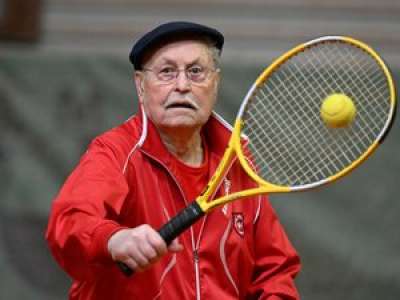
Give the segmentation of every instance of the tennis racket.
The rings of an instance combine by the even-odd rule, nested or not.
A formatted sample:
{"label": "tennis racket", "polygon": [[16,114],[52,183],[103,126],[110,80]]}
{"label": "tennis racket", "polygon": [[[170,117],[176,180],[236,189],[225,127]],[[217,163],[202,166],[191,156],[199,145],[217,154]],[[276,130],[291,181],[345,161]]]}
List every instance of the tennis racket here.
{"label": "tennis racket", "polygon": [[[334,181],[346,175],[366,160],[383,141],[393,122],[396,109],[395,89],[392,77],[386,65],[376,52],[364,43],[349,37],[337,36],[329,36],[319,38],[297,46],[280,57],[262,72],[248,92],[238,112],[229,144],[215,173],[200,196],[162,227],[159,232],[164,240],[168,244],[205,214],[219,206],[238,199],[266,193],[287,193],[308,190]],[[331,128],[324,123],[320,116],[321,103],[329,96],[340,93],[353,100],[357,114],[348,126],[340,128]],[[256,183],[258,187],[229,194],[217,199],[213,198],[229,168],[237,158],[246,174]],[[119,267],[128,276],[134,272],[125,265],[119,262]]]}

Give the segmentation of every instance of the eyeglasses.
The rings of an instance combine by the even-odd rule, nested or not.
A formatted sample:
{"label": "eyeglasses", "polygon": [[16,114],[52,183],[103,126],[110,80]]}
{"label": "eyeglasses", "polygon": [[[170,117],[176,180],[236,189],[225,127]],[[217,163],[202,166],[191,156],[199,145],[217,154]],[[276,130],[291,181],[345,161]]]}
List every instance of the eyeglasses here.
{"label": "eyeglasses", "polygon": [[155,75],[155,77],[160,83],[165,84],[169,84],[175,81],[179,77],[180,72],[184,72],[185,75],[188,80],[193,83],[202,83],[208,79],[210,75],[214,72],[218,72],[220,69],[215,69],[204,67],[199,65],[195,65],[189,67],[185,69],[179,69],[171,66],[167,66],[163,67],[150,69],[151,68],[145,68],[141,71],[149,72]]}

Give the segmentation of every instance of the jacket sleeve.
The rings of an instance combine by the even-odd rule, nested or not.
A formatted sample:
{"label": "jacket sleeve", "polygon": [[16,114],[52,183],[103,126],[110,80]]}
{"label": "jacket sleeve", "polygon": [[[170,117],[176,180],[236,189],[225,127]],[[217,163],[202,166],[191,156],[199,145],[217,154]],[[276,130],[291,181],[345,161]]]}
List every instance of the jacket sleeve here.
{"label": "jacket sleeve", "polygon": [[254,246],[255,256],[255,270],[253,274],[253,281],[246,299],[287,300],[296,300],[300,299],[294,282],[294,278],[300,270],[300,259],[288,238],[273,209],[267,199],[261,200],[260,214],[256,222],[255,235],[254,240],[257,241]]}
{"label": "jacket sleeve", "polygon": [[86,279],[93,274],[98,267],[113,263],[107,248],[107,241],[114,232],[124,228],[116,222],[128,192],[128,186],[122,173],[120,165],[113,150],[99,140],[95,140],[78,165],[66,181],[52,205],[46,236],[52,254],[64,270],[72,277],[76,279]]}

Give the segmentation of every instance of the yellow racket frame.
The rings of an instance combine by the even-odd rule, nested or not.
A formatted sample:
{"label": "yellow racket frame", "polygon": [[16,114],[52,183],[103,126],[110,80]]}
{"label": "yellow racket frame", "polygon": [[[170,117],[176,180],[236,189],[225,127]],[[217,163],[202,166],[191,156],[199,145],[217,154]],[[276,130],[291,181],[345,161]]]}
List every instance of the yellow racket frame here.
{"label": "yellow racket frame", "polygon": [[[375,51],[365,43],[350,37],[342,36],[325,36],[300,45],[287,52],[277,59],[268,67],[263,72],[257,79],[252,87],[247,94],[239,111],[228,146],[216,171],[202,194],[195,200],[203,211],[206,213],[216,207],[240,198],[269,193],[284,193],[311,189],[334,181],[344,176],[357,167],[369,157],[383,140],[393,121],[396,107],[396,95],[394,82],[390,72],[385,63]],[[245,106],[257,88],[262,85],[279,66],[290,58],[316,43],[328,42],[331,40],[339,40],[353,45],[361,49],[374,58],[385,74],[389,88],[391,109],[389,116],[384,127],[374,143],[356,160],[348,166],[336,174],[327,178],[311,184],[291,187],[276,185],[263,180],[249,164],[242,148],[243,137],[241,135],[241,131],[243,123],[241,118]],[[245,171],[258,185],[258,187],[233,193],[210,201],[235,158],[237,156],[241,165]]]}

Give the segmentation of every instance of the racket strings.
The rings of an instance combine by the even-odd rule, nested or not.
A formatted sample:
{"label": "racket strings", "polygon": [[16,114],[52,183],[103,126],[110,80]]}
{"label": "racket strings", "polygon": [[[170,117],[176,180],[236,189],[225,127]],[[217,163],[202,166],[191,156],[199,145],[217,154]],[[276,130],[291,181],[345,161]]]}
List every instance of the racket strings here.
{"label": "racket strings", "polygon": [[[352,81],[354,87],[356,87],[357,86],[349,75],[350,74],[346,74],[346,72],[341,72],[342,66],[346,65],[347,64],[344,60],[343,62],[339,60],[338,59],[337,64],[339,64],[338,70],[333,70],[334,76],[330,75],[332,74],[328,72],[326,76],[319,76],[317,77],[321,79],[316,81],[316,82],[318,85],[318,87],[321,91],[325,88],[322,86],[317,83],[321,82],[323,82],[327,85],[329,85],[329,81],[327,81],[327,78],[337,86],[343,86],[348,80]],[[347,143],[342,143],[342,145],[346,146],[349,144]],[[337,74],[345,74],[343,75],[345,76],[341,77]],[[319,61],[318,56],[316,59],[317,63]],[[352,145],[356,147],[357,144]],[[359,132],[363,133],[363,130]],[[362,150],[358,148],[361,152]],[[346,66],[349,67],[351,66]]]}
{"label": "racket strings", "polygon": [[[373,86],[373,89],[368,89],[366,85],[367,82],[363,80],[354,81],[361,78],[354,78],[350,77],[349,80],[353,81],[353,86],[357,89],[360,94],[360,85],[367,94],[368,92],[371,99],[379,99],[389,96],[381,93],[381,89],[377,85],[384,82],[383,91],[388,90],[385,79],[381,74],[376,72],[378,70],[373,70],[372,69],[373,73],[364,79],[367,79],[369,84]],[[363,70],[368,74],[370,66],[368,64],[360,65],[355,65],[359,72],[362,72]],[[381,112],[377,113],[373,110],[368,113],[375,113],[375,117],[380,116],[378,115],[385,117],[386,115]],[[368,114],[361,114],[361,119],[366,115],[368,116]],[[367,107],[362,106],[361,109],[365,109]],[[379,108],[382,106],[375,106],[375,108]],[[376,93],[378,95],[373,95]]]}
{"label": "racket strings", "polygon": [[[311,165],[305,163],[312,158],[311,154],[313,149],[307,149],[311,151],[304,151],[305,155],[301,159],[297,161],[298,165],[303,168],[303,172],[308,172],[305,174],[313,174],[318,173],[322,166],[319,165],[313,166],[317,168],[310,169]],[[298,118],[294,124],[296,125],[295,130],[290,134],[297,136],[299,132],[302,132],[303,130],[307,130],[314,143],[310,143],[311,146],[313,144],[318,146],[319,145],[316,140],[314,135],[311,133],[309,128],[304,121],[304,118]],[[305,111],[304,106],[296,106],[294,110],[299,110],[303,113],[302,115],[306,118],[308,122],[316,122],[316,117],[309,113],[310,110]],[[287,86],[286,88],[286,92],[284,96],[287,96],[298,91],[297,87],[294,91],[289,91]],[[293,80],[297,80],[298,76],[291,76],[294,78],[285,78],[285,80],[291,79]],[[293,115],[297,111],[291,111],[290,114]],[[277,102],[282,108],[283,108],[281,102]],[[286,140],[290,140],[293,138],[289,136]],[[281,168],[281,171],[286,170],[287,166],[285,168]],[[307,96],[315,96],[307,93]],[[284,80],[278,79],[282,82]],[[332,171],[337,171],[335,170],[329,169]],[[303,126],[299,127],[299,124]],[[295,151],[297,149],[292,149]],[[305,92],[308,92],[307,89]],[[282,73],[286,74],[285,72]]]}
{"label": "racket strings", "polygon": [[[312,114],[313,110],[318,109],[318,107],[314,107],[311,105],[309,106],[313,109],[312,110],[308,109],[306,113],[304,114],[307,118],[309,122],[317,122],[319,121],[316,115]],[[324,150],[318,142],[317,137],[318,139],[318,135],[321,136],[321,132],[317,132],[317,134],[313,134],[312,132],[308,132],[311,133],[310,136],[313,139],[314,145],[318,146],[319,149],[317,150]],[[315,92],[311,91],[306,91],[308,97],[316,97],[318,96]],[[301,83],[295,88],[297,88],[296,91],[303,86]],[[333,156],[337,158],[337,156],[335,152],[333,152]],[[303,123],[305,122],[302,122],[305,127],[307,125]],[[302,110],[302,106],[300,106],[301,111]],[[302,119],[298,120],[300,121],[304,120]],[[320,168],[318,165],[316,166],[319,168]]]}
{"label": "racket strings", "polygon": [[[297,160],[297,164],[286,165],[282,164],[277,164],[278,170],[278,174],[290,174],[291,177],[295,177],[293,179],[299,180],[301,178],[295,178],[299,173],[299,169],[302,168],[302,172],[309,174],[313,174],[320,170],[319,169],[315,170],[311,166],[306,164],[305,161],[313,158],[309,155],[312,153],[312,149],[308,149],[311,151],[304,151],[305,155]],[[291,144],[289,142],[300,133],[304,131],[310,131],[303,120],[296,120],[294,129],[291,131],[286,131],[281,137],[281,139],[276,141],[276,143],[283,145]],[[273,122],[275,128],[270,128],[271,130],[278,129],[280,125],[290,115],[286,114],[282,114],[286,118],[279,120],[278,118],[277,123]],[[296,151],[296,148],[294,148],[295,144],[292,144],[292,149],[285,148],[286,152],[292,151]],[[282,104],[278,100],[278,104],[283,111]],[[301,107],[294,107],[297,109],[304,111]],[[294,165],[296,169],[296,172],[292,172]],[[309,118],[309,114],[303,114],[308,118]],[[295,111],[290,111],[291,116],[294,112]],[[276,160],[276,163],[279,163],[279,160]],[[314,137],[312,134],[311,136],[313,139]],[[307,145],[313,145],[311,143]],[[263,153],[264,156],[267,153]],[[264,170],[266,170],[265,167],[264,165]],[[278,155],[275,157],[279,157]],[[290,180],[290,178],[287,179]]]}
{"label": "racket strings", "polygon": [[[390,109],[390,95],[385,74],[374,58],[359,47],[340,41],[329,41],[312,46],[285,61],[256,90],[246,105],[243,114],[244,125],[242,131],[249,139],[249,149],[258,168],[259,175],[267,181],[280,185],[293,186],[303,185],[323,180],[338,173],[359,158],[376,140],[385,125]],[[321,102],[331,93],[343,93],[353,100],[357,109],[357,116],[348,128],[332,129],[325,126],[320,117]]]}
{"label": "racket strings", "polygon": [[[353,85],[357,87],[358,86],[354,84],[354,83],[353,81]],[[342,65],[344,64],[339,64]],[[339,78],[340,78],[340,77],[339,76]],[[350,76],[350,78],[351,78],[351,77]],[[362,132],[362,131],[361,130],[361,132]],[[364,146],[365,146],[365,145],[364,144]]]}
{"label": "racket strings", "polygon": [[[260,137],[255,135],[253,140],[258,144],[253,147],[253,151],[256,153],[256,157],[263,157],[267,154],[270,154],[271,158],[270,164],[280,163],[273,158],[280,158],[281,149],[276,145],[281,145],[281,147],[284,147],[284,151],[289,152],[293,150],[289,148],[291,145],[287,143],[282,143],[282,139],[276,139],[270,140],[275,143],[271,143],[271,148],[273,152],[268,153],[263,149],[263,145],[264,141]],[[292,176],[296,176],[298,173],[297,169],[298,165],[287,164],[285,162],[278,164],[278,167],[282,169],[276,171],[279,172],[282,170],[286,170],[285,174],[289,174]],[[260,127],[258,130],[262,131],[264,135],[269,133],[267,132],[273,132],[275,125],[279,125],[275,123],[270,123],[265,127]],[[262,174],[266,172],[266,165],[259,165],[259,172]],[[263,116],[261,116],[258,111],[255,115],[258,118]],[[282,113],[279,118],[281,119],[284,114]],[[285,179],[290,180],[290,177]],[[291,137],[286,136],[287,139]],[[275,174],[270,174],[273,176]]]}

